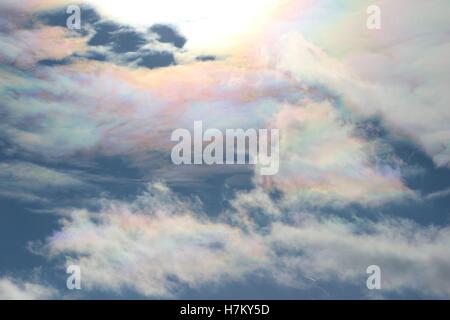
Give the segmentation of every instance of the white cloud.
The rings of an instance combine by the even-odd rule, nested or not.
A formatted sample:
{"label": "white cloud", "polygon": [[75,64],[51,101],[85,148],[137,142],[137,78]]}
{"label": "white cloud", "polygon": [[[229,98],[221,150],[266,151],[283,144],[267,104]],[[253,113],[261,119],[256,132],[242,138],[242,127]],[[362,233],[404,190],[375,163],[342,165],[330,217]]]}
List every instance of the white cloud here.
{"label": "white cloud", "polygon": [[79,258],[73,257],[67,263],[79,265],[82,270],[84,288],[108,290],[119,292],[124,289],[131,289],[145,296],[160,297],[171,297],[184,285],[195,288],[203,284],[219,284],[231,279],[236,280],[268,263],[267,249],[256,239],[229,225],[216,223],[192,211],[192,207],[174,196],[163,184],[152,184],[148,191],[132,203],[104,200],[103,209],[97,213],[80,210],[70,212],[68,218],[62,222],[62,229],[49,238],[45,251],[48,256],[64,255],[69,257],[73,254]]}
{"label": "white cloud", "polygon": [[[450,99],[448,88],[450,81],[449,64],[446,58],[450,52],[448,32],[450,29],[444,14],[450,8],[442,8],[438,1],[381,1],[384,25],[379,32],[370,32],[364,28],[366,17],[364,3],[352,4],[348,13],[343,13],[338,10],[313,11],[316,19],[339,16],[345,23],[327,28],[318,28],[315,32],[309,31],[307,37],[298,31],[288,30],[270,44],[266,44],[266,61],[270,66],[283,71],[309,86],[323,86],[341,98],[347,110],[351,110],[362,116],[381,116],[390,129],[414,141],[426,151],[438,166],[450,166],[450,131],[448,127],[450,116],[447,103]],[[400,18],[396,16],[403,7],[408,7],[408,14],[402,14]],[[419,18],[423,18],[420,29],[417,24]]]}
{"label": "white cloud", "polygon": [[305,215],[297,225],[274,224],[271,235],[270,240],[275,247],[286,250],[286,254],[280,254],[277,271],[284,284],[303,285],[298,279],[302,277],[311,278],[322,283],[332,281],[357,284],[363,287],[367,278],[366,268],[371,265],[377,265],[381,267],[382,283],[381,294],[396,292],[401,293],[407,290],[430,297],[450,297],[450,250],[448,246],[450,239],[450,228],[421,227],[405,220],[398,221],[387,219],[378,223],[363,220],[357,224],[350,224],[338,219],[320,220],[314,217]]}
{"label": "white cloud", "polygon": [[[59,230],[47,240],[41,252],[50,258],[64,256],[69,264],[77,264],[82,268],[83,286],[86,290],[99,289],[119,293],[126,288],[148,297],[176,297],[183,285],[193,289],[206,285],[222,285],[234,280],[244,281],[248,275],[257,272],[267,275],[268,281],[277,281],[282,284],[301,288],[318,283],[349,283],[361,288],[361,293],[365,294],[366,267],[375,263],[382,268],[383,294],[410,290],[426,296],[449,297],[450,293],[447,283],[450,279],[450,251],[447,245],[450,239],[450,228],[422,227],[406,220],[394,220],[387,218],[377,223],[361,218],[356,222],[349,222],[344,219],[330,216],[326,218],[302,213],[274,202],[260,190],[256,193],[250,193],[233,204],[237,211],[230,210],[217,219],[209,218],[202,214],[198,203],[191,203],[177,197],[164,184],[152,184],[145,193],[130,203],[103,199],[103,208],[98,212],[79,210],[69,211]],[[262,215],[266,220],[261,223]]]}
{"label": "white cloud", "polygon": [[42,300],[55,299],[57,292],[55,289],[38,284],[5,277],[2,278],[0,278],[0,300]]}
{"label": "white cloud", "polygon": [[442,190],[431,193],[427,195],[426,194],[426,199],[434,199],[446,197],[450,195],[450,188],[449,188]]}
{"label": "white cloud", "polygon": [[[379,205],[394,201],[415,199],[416,195],[402,182],[402,162],[398,160],[388,146],[378,140],[367,141],[355,134],[356,128],[352,122],[344,117],[331,102],[325,101],[318,103],[307,100],[296,105],[285,104],[275,113],[271,122],[272,127],[279,128],[281,132],[280,151],[280,170],[278,174],[271,177],[269,187],[274,187],[283,192],[283,196],[294,202],[306,202],[316,205],[332,205],[340,206],[352,203],[359,203],[370,206]],[[263,186],[268,183],[266,178],[258,177],[258,183]]]}

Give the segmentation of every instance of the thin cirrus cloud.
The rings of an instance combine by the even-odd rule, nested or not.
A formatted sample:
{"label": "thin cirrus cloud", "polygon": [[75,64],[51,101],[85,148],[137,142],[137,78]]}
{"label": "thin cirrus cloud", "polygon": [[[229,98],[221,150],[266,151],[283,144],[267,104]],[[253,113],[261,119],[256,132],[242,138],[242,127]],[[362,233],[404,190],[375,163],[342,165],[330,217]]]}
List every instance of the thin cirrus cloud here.
{"label": "thin cirrus cloud", "polygon": [[88,184],[75,176],[65,172],[60,172],[56,170],[27,162],[19,161],[13,162],[4,162],[0,163],[0,196],[12,198],[28,202],[49,202],[48,196],[53,192],[58,191],[63,189],[72,190],[82,189],[88,187]]}

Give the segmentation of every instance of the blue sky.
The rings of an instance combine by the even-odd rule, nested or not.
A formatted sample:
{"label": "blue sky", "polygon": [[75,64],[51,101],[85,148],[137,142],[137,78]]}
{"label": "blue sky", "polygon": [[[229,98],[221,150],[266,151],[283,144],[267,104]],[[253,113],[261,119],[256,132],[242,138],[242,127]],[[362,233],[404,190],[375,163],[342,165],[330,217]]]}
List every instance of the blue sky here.
{"label": "blue sky", "polygon": [[[21,1],[3,1],[0,5],[0,272],[0,299],[447,299],[450,295],[450,143],[450,113],[448,108],[450,7],[446,1],[333,1],[319,0],[203,1],[110,1],[81,1],[81,30],[67,28],[67,1]],[[274,176],[262,176],[257,165],[174,165],[171,160],[171,133],[178,128],[192,129],[198,119],[209,129],[280,129],[280,169]],[[66,266],[81,266],[82,290],[67,290]],[[381,290],[368,290],[366,268],[372,264],[381,267]],[[366,24],[370,4],[381,8],[381,30],[369,30]]]}

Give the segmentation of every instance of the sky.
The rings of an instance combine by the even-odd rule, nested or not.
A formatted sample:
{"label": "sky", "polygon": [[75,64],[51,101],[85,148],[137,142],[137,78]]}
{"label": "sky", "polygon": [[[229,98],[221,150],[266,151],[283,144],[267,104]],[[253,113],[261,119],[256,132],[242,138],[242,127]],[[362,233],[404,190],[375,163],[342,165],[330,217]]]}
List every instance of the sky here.
{"label": "sky", "polygon": [[[0,299],[450,299],[450,165],[450,62],[450,3],[446,0],[248,0],[82,1],[75,3],[62,0],[0,0]],[[172,132],[178,128],[192,130],[194,121],[202,121],[205,128],[230,129],[280,129],[280,165],[277,174],[263,177],[257,165],[175,165],[171,160]],[[81,29],[67,28],[67,6],[77,4],[81,10]],[[74,265],[81,269],[81,290],[67,288],[67,267]],[[379,266],[382,286],[374,291],[367,288],[368,266]],[[367,28],[368,6],[380,7],[380,29]]]}

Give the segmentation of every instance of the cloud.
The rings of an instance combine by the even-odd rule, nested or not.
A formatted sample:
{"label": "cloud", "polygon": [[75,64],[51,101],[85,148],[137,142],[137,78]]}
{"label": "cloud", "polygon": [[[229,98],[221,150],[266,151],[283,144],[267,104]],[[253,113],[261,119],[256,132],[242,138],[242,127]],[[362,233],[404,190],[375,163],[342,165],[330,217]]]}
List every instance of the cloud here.
{"label": "cloud", "polygon": [[382,287],[381,294],[402,293],[409,291],[431,297],[450,297],[450,291],[447,284],[450,279],[450,253],[447,244],[450,239],[450,228],[422,227],[408,221],[386,219],[376,223],[364,220],[356,224],[346,223],[338,218],[334,219],[322,220],[312,216],[300,216],[300,222],[296,225],[287,225],[277,222],[273,227],[270,239],[275,247],[284,252],[280,254],[278,261],[279,266],[278,270],[280,280],[287,285],[295,283],[300,278],[305,277],[321,283],[332,281],[363,284],[367,276],[365,272],[367,267],[371,265],[379,265],[382,271]]}
{"label": "cloud", "polygon": [[351,120],[344,118],[330,100],[319,103],[307,100],[296,105],[284,104],[272,118],[270,126],[281,130],[282,134],[280,145],[281,164],[279,173],[270,179],[258,177],[257,181],[262,185],[282,191],[285,197],[293,201],[306,202],[316,205],[343,205],[356,202],[367,205],[376,205],[401,200],[410,200],[417,196],[405,186],[402,180],[401,161],[396,159],[389,147],[379,140],[366,140],[356,135],[356,126]]}
{"label": "cloud", "polygon": [[203,55],[196,57],[196,60],[201,61],[215,61],[216,59],[216,57],[212,55]]}
{"label": "cloud", "polygon": [[[175,52],[183,47],[187,40],[181,35],[171,26],[160,24],[153,25],[147,31],[114,21],[102,18],[98,12],[93,8],[86,5],[81,5],[82,19],[82,30],[78,31],[72,31],[66,30],[66,37],[82,37],[86,44],[87,49],[83,52],[76,52],[62,60],[66,63],[72,63],[79,59],[90,59],[98,61],[108,61],[118,64],[123,65],[147,67],[151,69],[156,68],[165,67],[177,64],[175,57]],[[57,8],[41,12],[35,14],[37,21],[49,26],[60,27],[66,29],[66,25],[67,15],[64,7]],[[60,63],[48,63],[46,59],[43,64],[50,66],[60,65]]]}
{"label": "cloud", "polygon": [[103,209],[97,213],[80,210],[69,212],[67,217],[62,223],[62,229],[49,238],[45,250],[48,256],[66,255],[71,257],[69,264],[77,264],[82,268],[84,288],[106,290],[110,290],[118,293],[126,289],[135,291],[140,294],[153,297],[171,297],[185,286],[195,288],[206,283],[218,285],[223,282],[239,279],[258,266],[268,262],[265,248],[258,242],[232,226],[214,223],[198,212],[193,212],[191,207],[176,197],[163,185],[157,183],[149,186],[149,190],[130,203],[104,200]]}
{"label": "cloud", "polygon": [[[167,156],[156,163],[152,157],[170,153],[170,131],[180,127],[190,128],[195,120],[202,119],[206,126],[218,128],[259,128],[269,126],[282,129],[282,164],[280,174],[272,179],[273,187],[283,192],[294,200],[322,201],[329,204],[345,205],[353,202],[373,205],[413,198],[415,194],[403,185],[399,163],[383,159],[387,147],[378,141],[367,141],[353,133],[356,129],[352,121],[339,106],[339,100],[325,91],[302,85],[302,79],[295,81],[288,75],[271,67],[271,60],[262,63],[258,60],[253,69],[243,69],[231,61],[215,61],[208,63],[198,63],[153,71],[133,69],[90,61],[41,70],[38,78],[32,74],[4,72],[12,81],[4,84],[4,103],[7,114],[5,124],[0,127],[6,137],[25,150],[51,159],[65,157],[76,154],[83,156],[88,155],[125,156],[133,163],[142,168],[160,169],[171,165]],[[169,63],[174,58],[149,51],[149,58],[137,58],[138,63],[153,67]],[[23,127],[23,123],[37,124]],[[276,65],[282,71],[284,66]]]}
{"label": "cloud", "polygon": [[[310,85],[323,86],[340,98],[347,109],[363,117],[380,116],[390,130],[416,143],[428,153],[437,166],[448,166],[450,162],[449,132],[447,123],[450,119],[446,102],[449,100],[447,86],[449,82],[448,71],[449,65],[445,58],[449,53],[448,36],[449,26],[447,22],[448,8],[443,8],[439,1],[400,1],[366,1],[352,2],[349,6],[339,5],[327,7],[326,2],[302,13],[304,20],[292,22],[281,37],[277,37],[270,45],[266,43],[268,59],[272,66],[290,74],[298,80]],[[378,31],[368,30],[365,26],[367,15],[365,10],[369,4],[379,4],[382,10],[382,30]],[[302,26],[305,32],[293,31],[292,24]],[[401,19],[397,16],[406,6],[408,13],[402,14]],[[423,19],[418,29],[417,19]]]}
{"label": "cloud", "polygon": [[38,165],[27,162],[16,161],[12,162],[0,162],[0,196],[4,196],[12,198],[16,198],[25,201],[46,201],[46,196],[53,191],[60,191],[63,189],[70,190],[88,187],[88,184],[70,174],[58,171]]}
{"label": "cloud", "polygon": [[158,40],[163,43],[170,43],[174,45],[174,46],[178,48],[182,48],[185,44],[187,41],[187,39],[178,33],[179,32],[172,27],[167,25],[157,24],[148,29],[152,32],[156,33],[158,36]]}
{"label": "cloud", "polygon": [[47,27],[43,26],[35,29],[18,29],[9,34],[4,34],[0,33],[0,61],[6,65],[14,65],[20,68],[29,68],[33,66],[38,62],[46,59],[61,60],[77,52],[81,53],[85,51],[86,47],[83,39],[74,37],[70,38],[66,37],[64,29],[57,27]]}
{"label": "cloud", "polygon": [[107,22],[99,22],[94,25],[95,35],[89,39],[88,45],[93,46],[110,46],[111,50],[115,53],[119,53],[136,52],[147,42],[144,36],[130,28],[125,27],[113,22],[105,21]]}
{"label": "cloud", "polygon": [[[382,294],[400,293],[409,290],[425,296],[448,297],[450,292],[446,283],[450,278],[450,253],[447,244],[450,239],[450,229],[420,226],[408,220],[386,218],[376,221],[361,218],[353,221],[337,216],[322,217],[306,213],[300,213],[284,203],[273,201],[268,193],[252,191],[229,211],[216,218],[207,217],[202,211],[201,204],[195,201],[179,198],[162,183],[149,184],[148,190],[130,202],[103,199],[100,212],[92,212],[85,210],[67,210],[61,224],[61,229],[48,238],[44,247],[40,247],[40,252],[50,258],[65,256],[68,264],[77,264],[82,268],[84,288],[88,290],[107,290],[119,294],[125,290],[131,290],[147,297],[175,297],[187,288],[194,290],[204,285],[223,285],[235,280],[245,281],[252,274],[262,274],[268,280],[299,288],[334,283],[355,284],[363,295],[369,294],[365,287],[366,269],[369,265],[380,265],[382,272]],[[266,215],[266,219],[261,220],[262,215]]]}
{"label": "cloud", "polygon": [[[66,12],[68,7],[60,6],[60,7],[47,10],[39,11],[34,14],[37,20],[46,25],[65,28],[67,27],[67,19],[70,15]],[[99,14],[93,7],[86,5],[79,5],[80,9],[81,16],[82,22],[82,27],[86,27],[87,25],[91,25],[102,20]]]}
{"label": "cloud", "polygon": [[[295,87],[280,75],[258,69],[247,72],[238,67],[222,62],[196,64],[156,70],[134,69],[90,61],[49,68],[41,68],[37,74],[8,69],[0,71],[3,80],[0,84],[3,100],[4,121],[0,127],[3,136],[20,149],[48,159],[56,159],[76,154],[80,157],[92,155],[124,155],[135,158],[141,157],[149,165],[148,157],[151,152],[163,152],[170,154],[170,131],[180,127],[190,127],[200,115],[207,125],[222,128],[241,128],[258,127],[273,113],[272,108],[277,108],[277,101],[296,94]],[[249,117],[253,112],[258,115]]]}
{"label": "cloud", "polygon": [[5,277],[1,277],[0,280],[0,300],[47,300],[56,298],[57,292],[55,289],[38,284]]}
{"label": "cloud", "polygon": [[449,188],[442,190],[431,193],[427,195],[426,194],[426,199],[430,200],[435,199],[442,198],[446,197],[450,195],[450,188]]}
{"label": "cloud", "polygon": [[173,54],[169,52],[156,52],[150,51],[148,52],[142,53],[140,57],[136,59],[137,65],[142,66],[144,66],[150,69],[161,67],[165,67],[176,64],[176,62]]}
{"label": "cloud", "polygon": [[[51,163],[60,161],[69,166],[80,161],[120,157],[132,168],[139,167],[143,181],[160,176],[167,178],[167,185],[184,183],[189,186],[220,174],[230,176],[246,172],[249,168],[172,168],[170,161],[170,132],[177,128],[191,128],[194,120],[202,119],[206,126],[218,128],[280,128],[282,134],[280,174],[268,179],[254,176],[254,189],[247,191],[237,189],[227,208],[217,216],[207,216],[200,204],[178,197],[163,184],[153,184],[133,201],[104,199],[99,203],[101,210],[66,209],[60,227],[46,242],[40,253],[50,258],[68,257],[68,263],[79,264],[83,270],[83,282],[88,291],[97,289],[119,293],[130,290],[149,297],[175,297],[185,288],[196,289],[206,284],[219,285],[236,280],[245,281],[252,273],[262,274],[267,280],[301,288],[318,284],[353,284],[365,295],[366,266],[377,263],[382,269],[382,284],[385,295],[410,291],[423,296],[449,297],[449,228],[444,226],[420,226],[409,220],[385,217],[382,212],[387,204],[416,200],[417,194],[404,183],[404,166],[382,135],[362,133],[359,124],[377,115],[391,133],[416,142],[442,167],[449,163],[448,141],[447,72],[447,11],[437,9],[436,1],[383,1],[383,16],[399,9],[390,2],[410,7],[401,22],[393,16],[385,21],[383,37],[365,30],[365,2],[330,5],[330,1],[284,1],[281,12],[255,37],[237,50],[227,50],[222,60],[213,59],[220,49],[185,52],[192,44],[209,43],[209,39],[187,39],[173,27],[161,24],[142,29],[91,13],[82,34],[72,35],[64,27],[59,1],[28,1],[27,14],[40,12],[41,21],[31,25],[17,15],[0,15],[0,53],[1,135],[16,155]],[[23,162],[10,161],[0,165],[1,191],[3,195],[36,201],[44,196],[41,189],[77,188],[84,183],[74,174]],[[228,16],[225,23],[197,33],[191,29],[186,34],[205,34],[221,40],[246,24],[234,24],[230,34]],[[355,214],[346,212],[354,204],[377,209],[377,219],[368,219],[364,210]],[[12,292],[23,292],[28,284],[4,279],[3,286]],[[420,33],[414,25],[422,12],[428,33]],[[428,196],[432,198],[446,195],[445,190]],[[43,289],[28,285],[30,292]]]}

